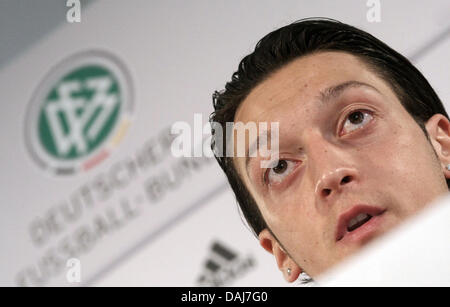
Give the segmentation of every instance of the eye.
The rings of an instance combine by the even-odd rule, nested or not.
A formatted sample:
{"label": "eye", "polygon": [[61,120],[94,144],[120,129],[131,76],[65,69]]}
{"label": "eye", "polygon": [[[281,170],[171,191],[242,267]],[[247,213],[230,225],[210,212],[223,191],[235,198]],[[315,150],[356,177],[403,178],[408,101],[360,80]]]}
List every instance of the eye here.
{"label": "eye", "polygon": [[276,184],[282,182],[294,169],[297,162],[293,161],[283,160],[278,160],[276,166],[271,168],[268,168],[266,172],[265,171],[264,182],[267,184]]}
{"label": "eye", "polygon": [[347,117],[342,130],[341,135],[344,135],[361,128],[363,127],[370,122],[373,118],[372,114],[370,112],[362,110],[358,110],[350,113]]}

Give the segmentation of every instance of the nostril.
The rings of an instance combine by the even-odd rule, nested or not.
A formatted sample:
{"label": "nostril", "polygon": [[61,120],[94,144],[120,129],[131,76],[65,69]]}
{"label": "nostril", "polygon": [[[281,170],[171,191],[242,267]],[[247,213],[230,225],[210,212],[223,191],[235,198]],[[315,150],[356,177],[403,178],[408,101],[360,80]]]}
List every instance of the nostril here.
{"label": "nostril", "polygon": [[322,192],[323,196],[325,197],[331,194],[331,189],[323,189]]}
{"label": "nostril", "polygon": [[352,179],[352,177],[350,176],[346,176],[341,180],[341,184],[345,184],[351,181]]}

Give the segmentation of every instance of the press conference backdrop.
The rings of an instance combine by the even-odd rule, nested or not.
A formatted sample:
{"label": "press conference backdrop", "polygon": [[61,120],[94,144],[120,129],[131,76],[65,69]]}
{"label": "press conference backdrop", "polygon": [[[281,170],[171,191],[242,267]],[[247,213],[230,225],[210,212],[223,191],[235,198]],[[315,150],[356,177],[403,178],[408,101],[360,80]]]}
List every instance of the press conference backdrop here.
{"label": "press conference backdrop", "polygon": [[[171,154],[170,147],[175,136],[170,133],[171,124],[182,120],[200,132],[212,110],[211,92],[222,88],[236,68],[240,59],[252,50],[259,39],[272,30],[301,18],[317,16],[331,17],[367,30],[412,60],[430,81],[448,109],[450,100],[449,80],[450,20],[450,4],[447,0],[421,1],[380,1],[380,21],[370,19],[367,14],[376,1],[212,0],[137,0],[127,1],[113,0],[81,1],[80,22],[68,22],[66,0],[0,0],[0,91],[3,96],[0,115],[1,167],[0,180],[1,226],[0,285],[51,286],[55,285],[236,286],[286,286],[272,256],[263,250],[241,220],[235,198],[215,160],[209,157],[177,158]],[[69,258],[77,258],[81,269],[81,282],[70,283],[67,278]],[[204,133],[204,139],[195,138],[195,146],[201,146],[208,136]]]}

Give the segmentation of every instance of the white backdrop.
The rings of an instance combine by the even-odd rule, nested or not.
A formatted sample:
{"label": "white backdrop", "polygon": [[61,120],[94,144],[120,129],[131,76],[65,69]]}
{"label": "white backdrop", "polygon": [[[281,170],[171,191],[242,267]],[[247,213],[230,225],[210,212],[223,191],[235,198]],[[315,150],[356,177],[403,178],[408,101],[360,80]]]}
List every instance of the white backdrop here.
{"label": "white backdrop", "polygon": [[[193,124],[195,113],[202,113],[204,124],[212,110],[211,95],[214,90],[222,88],[236,68],[240,59],[252,50],[259,39],[272,30],[301,18],[318,16],[331,17],[361,28],[373,34],[412,60],[429,80],[448,109],[450,101],[449,78],[450,23],[449,18],[450,4],[447,0],[421,1],[381,1],[381,22],[370,23],[365,16],[369,8],[363,0],[342,1],[208,0],[134,0],[126,1],[114,0],[82,1],[81,23],[67,23],[65,14],[68,9],[59,1],[40,1],[42,8],[29,8],[26,1],[1,1],[0,18],[0,55],[0,90],[4,95],[0,117],[1,164],[0,183],[1,224],[0,284],[5,285],[73,285],[66,280],[66,260],[71,257],[79,258],[81,265],[81,285],[134,285],[169,286],[221,285],[242,286],[285,286],[272,257],[262,249],[240,220],[235,199],[219,167],[213,159],[181,160],[172,157],[167,147],[170,142],[170,126],[178,120]],[[77,170],[74,174],[59,175],[37,163],[26,137],[28,129],[34,131],[29,119],[39,115],[32,113],[36,93],[46,85],[62,62],[70,62],[77,53],[96,51],[111,54],[128,76],[131,108],[122,130],[115,130],[117,141],[104,160],[87,170]],[[68,218],[63,210],[71,207],[78,209],[76,217]],[[33,32],[31,28],[46,24],[39,33]],[[40,11],[51,11],[52,16],[43,16]],[[38,236],[43,243],[35,243]]]}

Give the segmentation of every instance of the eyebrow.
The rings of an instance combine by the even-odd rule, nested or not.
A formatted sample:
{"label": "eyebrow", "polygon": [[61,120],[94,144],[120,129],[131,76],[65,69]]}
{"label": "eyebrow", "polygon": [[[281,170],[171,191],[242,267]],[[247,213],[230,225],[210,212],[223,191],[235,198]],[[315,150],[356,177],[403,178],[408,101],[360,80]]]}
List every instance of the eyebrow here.
{"label": "eyebrow", "polygon": [[367,87],[379,93],[381,93],[375,87],[369,84],[363,82],[351,80],[337,85],[331,86],[325,89],[320,91],[318,96],[319,100],[323,103],[327,103],[340,97],[343,93],[345,91],[351,88]]}
{"label": "eyebrow", "polygon": [[[376,92],[380,93],[378,89],[371,85],[360,81],[351,80],[339,84],[328,87],[320,91],[317,97],[321,103],[325,105],[332,101],[336,100],[338,98],[348,89],[353,88],[366,87],[376,91]],[[267,137],[267,142],[270,143],[271,137],[271,133],[270,129],[259,134],[258,135],[255,141],[248,149],[246,153],[245,167],[248,175],[248,166],[251,158],[250,155],[255,151],[257,146],[259,143],[260,137]]]}

